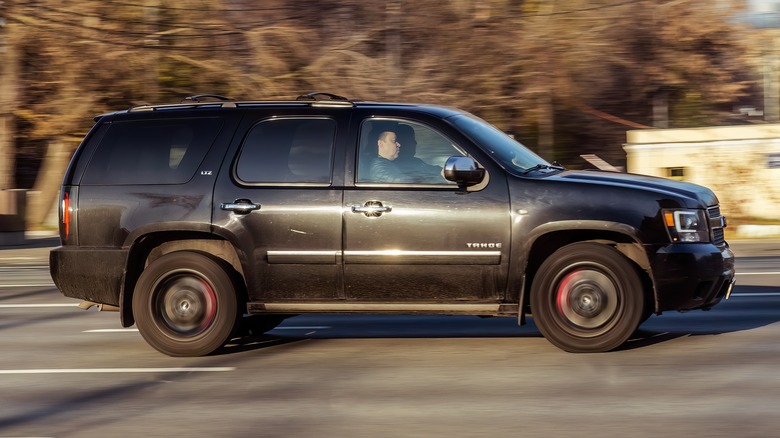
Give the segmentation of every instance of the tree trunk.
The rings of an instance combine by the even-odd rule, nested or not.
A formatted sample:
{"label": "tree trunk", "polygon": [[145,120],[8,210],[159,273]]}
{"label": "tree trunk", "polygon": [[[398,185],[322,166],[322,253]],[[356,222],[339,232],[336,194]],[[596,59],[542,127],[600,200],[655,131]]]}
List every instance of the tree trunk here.
{"label": "tree trunk", "polygon": [[541,115],[538,122],[538,137],[537,154],[546,160],[551,162],[555,160],[554,146],[555,138],[555,127],[554,119],[555,115],[551,89],[539,102],[539,106],[541,110]]}
{"label": "tree trunk", "polygon": [[15,161],[14,122],[13,110],[16,106],[17,91],[19,87],[18,80],[18,58],[15,43],[15,36],[18,25],[14,23],[8,23],[4,28],[0,28],[0,54],[0,190],[14,188]]}
{"label": "tree trunk", "polygon": [[656,128],[669,128],[669,92],[662,89],[655,92],[652,99],[653,109],[653,126]]}
{"label": "tree trunk", "polygon": [[[13,117],[9,114],[0,114],[0,190],[11,189],[14,183],[14,156],[13,127]],[[0,79],[0,82],[5,81]]]}
{"label": "tree trunk", "polygon": [[48,143],[46,155],[43,160],[33,188],[33,192],[28,195],[27,220],[28,229],[34,230],[57,225],[55,221],[54,224],[47,223],[47,219],[57,205],[60,186],[71,155],[72,148],[67,147],[68,143],[64,140],[55,138]]}

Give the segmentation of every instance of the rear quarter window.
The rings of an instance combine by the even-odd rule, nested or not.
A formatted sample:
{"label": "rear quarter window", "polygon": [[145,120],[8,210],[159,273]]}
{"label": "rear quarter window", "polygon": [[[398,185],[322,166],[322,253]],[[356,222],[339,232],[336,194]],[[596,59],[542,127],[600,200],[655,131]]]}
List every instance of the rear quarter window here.
{"label": "rear quarter window", "polygon": [[190,118],[184,119],[118,121],[111,124],[92,158],[82,181],[83,185],[177,184],[183,184],[191,179],[217,136],[223,124],[222,118]]}

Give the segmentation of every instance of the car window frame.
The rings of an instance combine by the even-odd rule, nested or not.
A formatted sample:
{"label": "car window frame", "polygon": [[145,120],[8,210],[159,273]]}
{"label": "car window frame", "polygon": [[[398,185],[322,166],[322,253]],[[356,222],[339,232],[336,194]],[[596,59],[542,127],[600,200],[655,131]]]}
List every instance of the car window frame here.
{"label": "car window frame", "polygon": [[[335,160],[338,152],[339,120],[334,116],[322,114],[310,115],[291,114],[289,115],[270,115],[259,119],[253,122],[246,131],[239,143],[231,167],[230,176],[236,184],[246,187],[333,187],[335,175]],[[258,126],[264,123],[285,120],[327,120],[332,122],[334,130],[331,141],[329,165],[329,173],[327,182],[280,181],[247,181],[241,178],[238,173],[238,168],[245,145],[253,130]]]}
{"label": "car window frame", "polygon": [[[94,136],[88,139],[90,143],[87,150],[89,158],[86,164],[79,163],[81,174],[79,180],[79,185],[90,186],[130,186],[134,185],[157,186],[168,186],[188,184],[196,175],[198,169],[206,158],[226,125],[225,117],[210,115],[199,115],[194,117],[131,118],[127,118],[116,120],[108,120],[101,124]],[[189,158],[188,167],[181,170],[182,177],[174,181],[143,179],[139,177],[132,180],[113,180],[108,176],[112,174],[108,167],[115,154],[126,151],[127,147],[120,148],[108,146],[105,142],[113,138],[112,130],[124,128],[130,125],[169,124],[177,122],[185,122],[192,123],[193,120],[210,120],[218,122],[212,135],[210,135],[210,140],[198,145],[201,149],[194,158]],[[182,162],[180,159],[176,167],[169,167],[172,171],[168,176],[178,171]],[[194,147],[198,140],[194,135],[187,149]],[[143,174],[141,172],[126,171],[126,173],[138,176]]]}
{"label": "car window frame", "polygon": [[466,157],[471,157],[467,150],[439,129],[437,129],[430,124],[417,119],[405,117],[388,115],[376,116],[371,116],[364,117],[357,121],[357,141],[353,172],[354,178],[354,183],[356,187],[376,188],[386,187],[397,188],[419,188],[440,189],[445,190],[457,189],[457,185],[442,178],[443,182],[439,184],[416,182],[394,182],[372,181],[360,181],[361,156],[364,155],[364,148],[373,147],[369,144],[363,144],[370,141],[370,132],[372,128],[366,131],[364,127],[367,122],[385,122],[399,124],[407,124],[418,125],[433,132],[437,135],[451,144],[454,150],[459,152]]}

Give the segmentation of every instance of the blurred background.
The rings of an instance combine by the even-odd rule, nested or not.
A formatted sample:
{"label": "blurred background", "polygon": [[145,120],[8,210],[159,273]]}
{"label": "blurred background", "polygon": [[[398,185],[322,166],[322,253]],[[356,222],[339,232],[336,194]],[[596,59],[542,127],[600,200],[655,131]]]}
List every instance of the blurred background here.
{"label": "blurred background", "polygon": [[[550,161],[556,160],[570,168],[594,167],[585,157],[597,157],[616,169],[632,171],[626,147],[628,132],[654,130],[671,133],[673,143],[685,128],[772,125],[780,119],[780,59],[776,41],[780,27],[780,0],[443,0],[115,0],[1,0],[0,5],[0,191],[0,220],[22,202],[27,230],[51,227],[60,182],[69,158],[89,128],[95,115],[143,103],[170,103],[198,93],[221,94],[237,99],[290,99],[310,91],[326,91],[353,99],[425,102],[457,107],[471,112],[498,126]],[[752,160],[734,170],[728,164],[734,160],[725,153],[717,162],[698,165],[730,174],[728,178],[705,180],[719,194],[726,193],[727,211],[742,221],[774,221],[751,210],[738,211],[742,194],[728,192],[736,185],[754,180]],[[661,176],[697,181],[696,170],[668,163],[657,166]],[[780,153],[772,155],[757,164],[764,170],[780,167]],[[764,135],[749,155],[780,136],[780,131]],[[780,199],[780,175],[773,175],[771,196]],[[748,192],[769,190],[765,181]],[[657,144],[660,140],[647,139],[636,144]],[[696,150],[687,154],[699,157],[708,153]]]}

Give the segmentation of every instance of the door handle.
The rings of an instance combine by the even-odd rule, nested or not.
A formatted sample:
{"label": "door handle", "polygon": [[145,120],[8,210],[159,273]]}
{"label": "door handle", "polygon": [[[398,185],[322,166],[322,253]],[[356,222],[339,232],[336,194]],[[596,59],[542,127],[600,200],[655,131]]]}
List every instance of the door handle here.
{"label": "door handle", "polygon": [[254,210],[258,210],[262,207],[258,204],[256,204],[251,201],[247,199],[238,199],[231,203],[221,203],[220,206],[221,209],[227,211],[232,211],[238,214],[247,214]]}
{"label": "door handle", "polygon": [[363,205],[352,205],[350,210],[354,213],[361,213],[368,217],[378,217],[385,213],[392,211],[392,207],[383,205],[380,201],[368,201]]}

